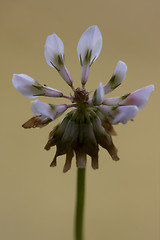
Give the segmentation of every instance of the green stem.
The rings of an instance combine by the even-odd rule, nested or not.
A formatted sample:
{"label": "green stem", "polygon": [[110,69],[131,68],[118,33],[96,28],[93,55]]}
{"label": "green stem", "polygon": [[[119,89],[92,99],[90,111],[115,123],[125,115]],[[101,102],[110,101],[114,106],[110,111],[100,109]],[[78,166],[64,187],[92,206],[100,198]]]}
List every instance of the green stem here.
{"label": "green stem", "polygon": [[84,210],[84,206],[85,188],[85,168],[78,168],[77,171],[77,193],[76,206],[75,223],[75,240],[83,240],[83,222]]}

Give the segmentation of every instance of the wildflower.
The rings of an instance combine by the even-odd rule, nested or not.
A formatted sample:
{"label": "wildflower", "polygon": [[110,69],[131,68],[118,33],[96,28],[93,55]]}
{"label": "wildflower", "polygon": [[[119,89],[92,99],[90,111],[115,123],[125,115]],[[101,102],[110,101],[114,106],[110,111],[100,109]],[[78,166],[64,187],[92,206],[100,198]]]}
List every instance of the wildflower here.
{"label": "wildflower", "polygon": [[25,96],[31,98],[35,98],[41,96],[66,98],[71,101],[69,104],[63,104],[57,105],[44,103],[38,100],[32,101],[32,109],[34,116],[21,126],[25,128],[42,128],[57,118],[67,110],[71,108],[60,123],[53,128],[49,135],[49,138],[45,148],[47,150],[56,145],[56,152],[53,160],[50,166],[54,167],[57,163],[57,157],[66,154],[66,159],[63,171],[66,172],[71,168],[71,162],[75,153],[76,157],[76,163],[78,168],[85,168],[88,154],[91,158],[91,162],[93,169],[98,169],[98,159],[99,145],[106,149],[114,161],[119,161],[117,150],[112,141],[112,135],[117,135],[112,125],[120,123],[126,124],[128,120],[132,120],[136,115],[138,111],[144,107],[151,93],[154,89],[153,84],[131,93],[126,94],[119,97],[105,98],[105,94],[109,93],[121,84],[125,77],[127,69],[126,63],[118,61],[114,74],[105,86],[101,82],[91,98],[89,96],[89,91],[84,87],[88,79],[90,67],[99,55],[102,47],[102,38],[101,33],[97,26],[91,26],[83,33],[79,41],[77,48],[78,57],[81,65],[81,81],[82,87],[74,88],[71,76],[65,65],[64,58],[64,46],[62,41],[55,33],[47,37],[45,48],[45,57],[47,62],[51,67],[55,68],[65,81],[71,88],[73,92],[70,96],[67,96],[60,91],[41,84],[25,74],[14,74],[12,79],[14,87]]}

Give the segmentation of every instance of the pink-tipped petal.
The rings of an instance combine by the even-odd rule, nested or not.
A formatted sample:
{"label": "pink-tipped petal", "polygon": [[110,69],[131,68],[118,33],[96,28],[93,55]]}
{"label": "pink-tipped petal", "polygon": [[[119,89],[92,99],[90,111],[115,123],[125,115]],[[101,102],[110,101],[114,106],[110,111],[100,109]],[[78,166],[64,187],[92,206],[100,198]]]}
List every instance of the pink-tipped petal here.
{"label": "pink-tipped petal", "polygon": [[64,94],[60,91],[46,86],[42,85],[42,89],[41,92],[43,92],[39,94],[39,96],[44,95],[42,96],[55,97],[62,97],[63,95]]}
{"label": "pink-tipped petal", "polygon": [[132,120],[136,115],[138,110],[137,106],[122,106],[118,107],[115,111],[114,115],[114,119],[112,121],[113,124],[119,123],[120,122],[124,124],[126,124],[128,120]]}
{"label": "pink-tipped petal", "polygon": [[54,118],[57,118],[66,111],[68,107],[67,104],[58,104],[60,105],[56,105],[56,113]]}
{"label": "pink-tipped petal", "polygon": [[120,122],[124,124],[129,120],[133,119],[136,115],[138,110],[137,106],[132,105],[128,106],[120,106],[115,108],[110,106],[104,105],[100,105],[98,108],[103,115],[109,119],[109,121],[113,124],[119,123]]}
{"label": "pink-tipped petal", "polygon": [[125,99],[120,102],[121,105],[135,105],[140,109],[144,108],[150,95],[154,89],[154,85],[150,85],[148,86],[147,86],[136,91],[129,94]]}

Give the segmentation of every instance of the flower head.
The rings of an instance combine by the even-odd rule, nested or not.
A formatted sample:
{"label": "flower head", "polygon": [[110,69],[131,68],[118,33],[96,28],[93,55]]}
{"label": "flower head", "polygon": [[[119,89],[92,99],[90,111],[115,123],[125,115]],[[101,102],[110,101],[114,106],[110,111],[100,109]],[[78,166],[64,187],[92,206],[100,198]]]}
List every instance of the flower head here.
{"label": "flower head", "polygon": [[126,124],[128,120],[132,120],[136,115],[138,111],[144,107],[151,93],[154,89],[154,85],[150,85],[134,92],[117,97],[109,98],[105,98],[105,94],[109,93],[121,84],[125,77],[127,69],[126,63],[118,61],[115,71],[108,83],[104,86],[101,81],[91,98],[89,92],[85,87],[88,77],[90,67],[99,55],[102,47],[102,37],[100,31],[97,26],[91,26],[83,33],[79,41],[77,48],[78,57],[81,64],[81,79],[82,87],[74,88],[72,79],[69,72],[66,67],[64,61],[64,46],[62,41],[55,33],[47,37],[45,48],[45,57],[47,62],[51,67],[55,68],[62,77],[71,88],[73,92],[70,96],[67,96],[60,91],[41,84],[25,74],[14,74],[12,81],[15,88],[26,97],[35,98],[39,96],[58,97],[62,97],[70,100],[70,104],[63,104],[57,105],[44,103],[38,100],[32,101],[32,111],[34,116],[21,126],[25,128],[41,128],[45,126],[61,115],[68,109],[68,112],[59,124],[55,126],[49,135],[49,138],[45,148],[47,150],[56,145],[56,152],[50,166],[54,167],[57,163],[57,157],[66,154],[66,159],[63,171],[66,172],[71,168],[71,162],[75,153],[76,157],[76,163],[78,168],[85,168],[88,154],[91,158],[91,162],[93,169],[98,169],[98,159],[99,145],[106,149],[113,160],[117,161],[119,158],[117,154],[117,150],[112,141],[112,135],[117,135],[112,125],[120,123]]}

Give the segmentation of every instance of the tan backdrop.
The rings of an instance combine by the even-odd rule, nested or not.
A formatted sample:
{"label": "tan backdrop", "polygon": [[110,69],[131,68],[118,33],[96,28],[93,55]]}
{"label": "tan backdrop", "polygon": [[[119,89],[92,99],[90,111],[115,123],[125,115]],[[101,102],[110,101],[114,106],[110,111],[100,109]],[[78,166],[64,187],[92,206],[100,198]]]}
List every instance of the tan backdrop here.
{"label": "tan backdrop", "polygon": [[[92,170],[88,158],[86,188],[85,239],[120,240],[159,240],[160,208],[159,202],[160,198],[159,190],[160,184],[159,172],[160,168],[160,81],[160,30],[159,26],[160,18],[160,5],[158,0],[113,1],[103,0],[93,1],[89,0],[83,1],[71,0],[67,1],[45,0],[13,0],[1,0],[0,12],[1,46],[0,54],[1,68],[1,120],[0,197],[0,240],[41,240],[64,239],[69,240],[73,239],[73,226],[75,199],[76,175],[75,161],[73,161],[72,169],[66,174],[62,173],[64,157],[60,157],[56,168],[52,169],[49,166],[55,152],[55,148],[48,152],[43,149],[54,123],[40,130],[24,130],[20,125],[32,116],[30,100],[24,97],[13,88],[11,81],[13,73],[26,73],[40,82],[70,94],[70,89],[60,77],[55,70],[46,64],[44,57],[44,46],[46,37],[54,32],[63,40],[65,47],[66,64],[74,80],[75,86],[80,85],[80,65],[77,57],[76,48],[80,37],[84,30],[95,23],[100,28],[103,38],[103,46],[101,54],[92,67],[87,85],[87,88],[93,91],[98,85],[99,81],[106,83],[113,72],[118,60],[126,62],[128,66],[127,77],[121,86],[109,96],[117,96],[151,84],[155,84],[155,90],[152,94],[146,107],[140,111],[134,121],[127,124],[115,126],[119,136],[114,137],[114,142],[119,151],[120,161],[116,163],[112,161],[107,152],[101,148],[100,155],[100,168],[96,171]],[[59,103],[63,101],[50,99],[50,103]]]}

